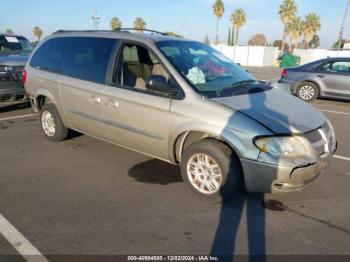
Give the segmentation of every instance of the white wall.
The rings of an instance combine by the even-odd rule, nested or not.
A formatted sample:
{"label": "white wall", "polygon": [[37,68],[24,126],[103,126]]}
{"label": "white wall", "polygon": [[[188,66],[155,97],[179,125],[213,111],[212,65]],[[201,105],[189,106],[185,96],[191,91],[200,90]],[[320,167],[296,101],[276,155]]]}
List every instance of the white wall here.
{"label": "white wall", "polygon": [[235,62],[239,63],[243,66],[272,66],[274,62],[278,56],[278,48],[273,47],[251,46],[235,46],[220,45],[216,46],[212,46],[221,52],[226,56]]}
{"label": "white wall", "polygon": [[321,59],[329,57],[350,57],[350,50],[343,50],[339,51],[335,50],[319,49],[306,49],[308,50],[302,49],[294,49],[294,54],[301,57],[301,64],[309,63],[310,62]]}
{"label": "white wall", "polygon": [[[277,58],[278,58],[279,52],[277,47],[271,47],[249,46],[235,46],[219,45],[213,47],[221,52],[230,59],[234,61],[235,63],[239,63],[243,66],[273,66]],[[329,57],[350,57],[350,50],[342,50],[342,51],[322,49],[295,49],[293,53],[301,58],[301,64],[303,64],[317,60]]]}

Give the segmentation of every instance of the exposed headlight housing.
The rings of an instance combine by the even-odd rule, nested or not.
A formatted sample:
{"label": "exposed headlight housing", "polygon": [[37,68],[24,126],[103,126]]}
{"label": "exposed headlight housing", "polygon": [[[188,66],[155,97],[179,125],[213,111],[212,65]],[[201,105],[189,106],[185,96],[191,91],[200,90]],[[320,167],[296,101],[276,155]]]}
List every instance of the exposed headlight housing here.
{"label": "exposed headlight housing", "polygon": [[303,144],[297,137],[293,136],[277,136],[273,137],[263,137],[255,139],[255,146],[259,149],[261,153],[267,154],[275,158],[297,157],[305,155],[307,151]]}

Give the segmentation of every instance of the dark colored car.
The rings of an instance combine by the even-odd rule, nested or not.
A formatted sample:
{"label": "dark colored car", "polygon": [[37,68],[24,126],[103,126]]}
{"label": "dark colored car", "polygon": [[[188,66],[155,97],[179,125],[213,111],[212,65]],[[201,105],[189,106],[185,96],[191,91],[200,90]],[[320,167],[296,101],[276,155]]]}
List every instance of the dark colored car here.
{"label": "dark colored car", "polygon": [[25,100],[28,99],[24,88],[21,80],[22,76],[22,72],[31,52],[33,48],[31,44],[25,37],[16,35],[4,34],[0,34],[0,102],[7,101]]}
{"label": "dark colored car", "polygon": [[291,93],[308,102],[320,97],[338,98],[350,100],[350,58],[327,58],[293,68],[283,69],[281,78],[279,82],[284,83],[291,84]]}

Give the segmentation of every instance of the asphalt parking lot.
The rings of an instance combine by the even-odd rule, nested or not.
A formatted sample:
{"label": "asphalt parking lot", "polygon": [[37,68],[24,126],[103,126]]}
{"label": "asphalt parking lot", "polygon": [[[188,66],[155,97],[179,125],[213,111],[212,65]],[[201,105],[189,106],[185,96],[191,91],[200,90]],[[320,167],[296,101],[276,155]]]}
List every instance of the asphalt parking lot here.
{"label": "asphalt parking lot", "polygon": [[304,191],[278,195],[241,194],[223,205],[207,204],[195,198],[182,181],[179,168],[131,151],[82,135],[76,135],[63,142],[53,143],[45,140],[40,130],[38,116],[25,104],[0,104],[0,254],[5,255],[18,255],[22,249],[25,253],[41,255],[54,259],[53,255],[209,255],[213,251],[228,255],[350,255],[350,102],[319,100],[312,104],[324,113],[331,121],[335,129],[339,145],[336,156],[324,174]]}

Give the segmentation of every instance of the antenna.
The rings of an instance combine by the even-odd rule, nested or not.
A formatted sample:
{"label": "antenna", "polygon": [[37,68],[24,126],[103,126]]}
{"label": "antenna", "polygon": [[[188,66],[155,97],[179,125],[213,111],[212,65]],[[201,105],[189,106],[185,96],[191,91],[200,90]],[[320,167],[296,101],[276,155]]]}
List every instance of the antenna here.
{"label": "antenna", "polygon": [[98,28],[99,23],[100,19],[100,15],[99,17],[96,9],[94,11],[91,19],[93,20],[93,24],[94,30],[97,30]]}

